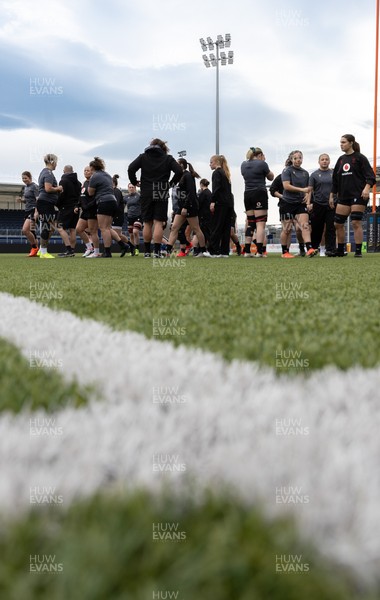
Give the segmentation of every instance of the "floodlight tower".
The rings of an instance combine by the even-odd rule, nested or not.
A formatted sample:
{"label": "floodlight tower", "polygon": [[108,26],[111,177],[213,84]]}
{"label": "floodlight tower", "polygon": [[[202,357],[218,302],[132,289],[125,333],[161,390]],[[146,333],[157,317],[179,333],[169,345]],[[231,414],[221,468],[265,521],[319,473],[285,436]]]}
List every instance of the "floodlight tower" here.
{"label": "floodlight tower", "polygon": [[[218,35],[216,41],[214,41],[209,37],[207,37],[207,41],[200,37],[200,42],[203,52],[210,51],[209,57],[207,54],[203,54],[204,65],[208,68],[211,66],[216,67],[216,154],[219,154],[219,61],[222,65],[233,64],[234,52],[229,50],[227,55],[224,51],[220,52],[220,49],[229,48],[231,44],[231,38],[230,34],[226,34],[224,39],[222,35]],[[216,57],[213,52],[214,50],[214,45],[216,48]]]}

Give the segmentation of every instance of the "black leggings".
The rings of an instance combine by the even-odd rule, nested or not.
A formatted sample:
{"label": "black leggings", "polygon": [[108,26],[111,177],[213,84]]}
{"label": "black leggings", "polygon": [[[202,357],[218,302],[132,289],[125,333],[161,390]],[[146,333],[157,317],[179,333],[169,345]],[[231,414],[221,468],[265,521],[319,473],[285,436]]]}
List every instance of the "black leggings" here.
{"label": "black leggings", "polygon": [[231,222],[233,211],[233,207],[216,204],[213,218],[211,222],[211,234],[209,246],[209,250],[211,254],[216,254],[229,255],[230,245],[230,238]]}

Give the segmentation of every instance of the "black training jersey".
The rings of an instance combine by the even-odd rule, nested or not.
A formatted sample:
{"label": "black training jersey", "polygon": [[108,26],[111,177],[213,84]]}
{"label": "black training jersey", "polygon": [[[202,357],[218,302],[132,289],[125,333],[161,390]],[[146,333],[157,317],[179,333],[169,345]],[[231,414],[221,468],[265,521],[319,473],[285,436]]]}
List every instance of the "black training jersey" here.
{"label": "black training jersey", "polygon": [[355,198],[360,198],[365,185],[369,184],[371,186],[375,185],[376,179],[372,168],[367,158],[359,152],[354,152],[350,154],[344,154],[338,159],[333,172],[333,179],[332,192],[338,196],[338,200],[351,200]]}
{"label": "black training jersey", "polygon": [[190,172],[185,170],[181,179],[178,184],[178,204],[179,208],[183,208],[190,209],[195,207],[198,208],[198,201],[196,191],[195,179]]}
{"label": "black training jersey", "polygon": [[62,185],[63,191],[59,194],[57,206],[61,209],[72,209],[78,206],[80,198],[81,192],[81,184],[77,177],[77,173],[64,173],[61,178],[59,185]]}
{"label": "black training jersey", "polygon": [[174,157],[165,153],[159,145],[151,145],[146,148],[144,153],[139,155],[128,167],[128,173],[129,181],[136,186],[138,182],[136,176],[137,171],[141,170],[140,181],[141,198],[145,198],[152,199],[156,201],[164,201],[168,200],[169,194],[169,181],[171,173],[173,171],[172,185],[178,183],[182,176],[183,172],[182,168],[174,158]]}
{"label": "black training jersey", "polygon": [[114,218],[124,219],[124,215],[125,203],[122,191],[118,188],[117,187],[113,189],[117,204],[117,209]]}
{"label": "black training jersey", "polygon": [[275,196],[275,193],[283,194],[284,189],[283,186],[282,179],[282,175],[280,174],[275,177],[269,189],[270,193],[273,197],[277,198],[278,202],[277,206],[280,208],[284,205],[284,200]]}
{"label": "black training jersey", "polygon": [[212,202],[221,205],[232,207],[234,206],[234,202],[231,190],[231,184],[222,168],[216,168],[212,174]]}
{"label": "black training jersey", "polygon": [[199,219],[206,220],[211,218],[210,207],[212,200],[212,195],[210,190],[207,188],[200,192],[198,196],[199,212]]}

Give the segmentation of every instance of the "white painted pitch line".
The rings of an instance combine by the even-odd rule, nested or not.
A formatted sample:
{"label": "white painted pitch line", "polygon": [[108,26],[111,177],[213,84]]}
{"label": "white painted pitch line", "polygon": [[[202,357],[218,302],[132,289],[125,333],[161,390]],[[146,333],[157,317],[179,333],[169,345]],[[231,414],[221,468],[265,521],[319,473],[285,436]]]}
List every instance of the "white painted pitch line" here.
{"label": "white painted pitch line", "polygon": [[[82,384],[96,383],[103,399],[80,409],[66,408],[52,416],[40,411],[31,417],[38,420],[41,435],[30,435],[30,414],[3,415],[0,420],[0,505],[5,516],[30,507],[30,488],[54,488],[67,505],[73,498],[91,494],[113,482],[132,488],[140,485],[157,490],[164,481],[173,481],[177,489],[186,483],[188,475],[196,478],[199,490],[208,485],[226,484],[233,487],[247,503],[262,502],[267,515],[274,516],[289,511],[295,518],[303,535],[317,543],[322,553],[350,566],[367,582],[378,578],[379,534],[378,506],[380,494],[380,412],[378,400],[380,369],[353,368],[345,373],[333,368],[313,373],[309,378],[279,379],[271,369],[245,362],[228,363],[213,354],[147,339],[136,333],[114,331],[101,323],[80,319],[68,312],[57,312],[23,298],[0,294],[0,335],[18,346],[27,358],[37,351],[62,362],[61,373],[69,381],[76,377]],[[170,459],[185,471],[159,472],[152,464],[166,465]],[[172,403],[159,404],[163,396]],[[42,435],[44,429],[54,432]]]}

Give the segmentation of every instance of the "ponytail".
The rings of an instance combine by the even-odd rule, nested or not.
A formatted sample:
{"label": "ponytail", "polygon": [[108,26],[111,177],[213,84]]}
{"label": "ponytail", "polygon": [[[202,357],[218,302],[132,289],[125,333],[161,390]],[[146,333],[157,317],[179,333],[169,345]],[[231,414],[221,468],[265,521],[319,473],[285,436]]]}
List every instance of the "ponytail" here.
{"label": "ponytail", "polygon": [[231,176],[227,161],[224,155],[219,155],[219,157],[220,165],[224,172],[229,182],[231,183]]}
{"label": "ponytail", "polygon": [[359,143],[355,140],[355,136],[351,134],[346,134],[341,136],[347,140],[347,141],[352,143],[352,147],[354,152],[360,152],[360,147]]}
{"label": "ponytail", "polygon": [[181,158],[179,160],[178,158],[178,163],[182,165],[184,170],[188,169],[193,178],[200,178],[200,175],[196,172],[191,164],[186,159],[182,158]]}
{"label": "ponytail", "polygon": [[224,155],[213,155],[210,159],[215,159],[224,172],[229,182],[231,183],[231,178],[230,171],[228,166],[227,161]]}

